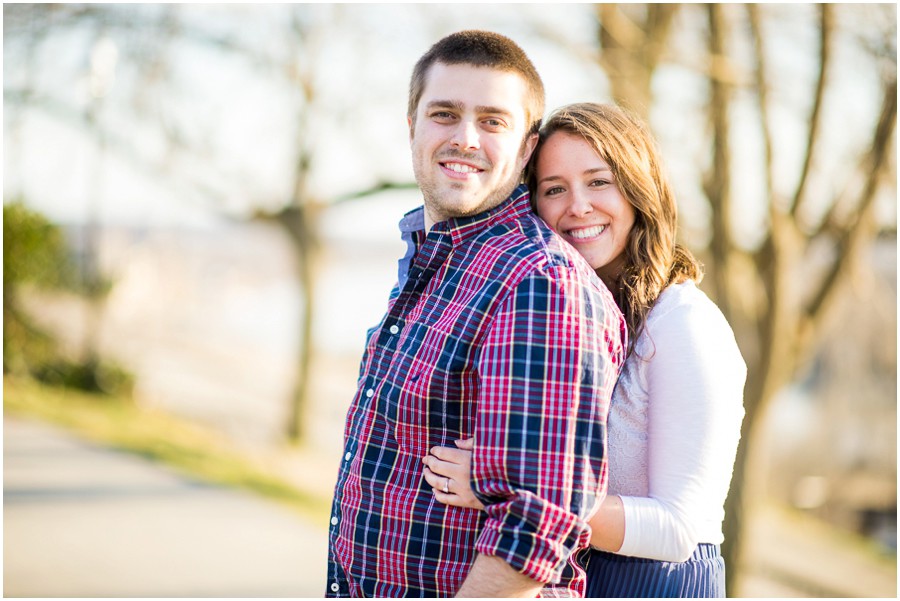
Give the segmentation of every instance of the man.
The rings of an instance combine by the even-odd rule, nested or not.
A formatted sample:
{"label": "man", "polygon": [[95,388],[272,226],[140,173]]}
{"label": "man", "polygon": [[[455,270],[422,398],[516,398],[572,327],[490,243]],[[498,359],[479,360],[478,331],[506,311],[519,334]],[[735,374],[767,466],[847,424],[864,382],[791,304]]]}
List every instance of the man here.
{"label": "man", "polygon": [[[624,355],[624,322],[611,296],[584,260],[533,214],[520,175],[535,146],[544,106],[543,85],[528,57],[510,39],[489,32],[466,31],[443,38],[418,61],[411,79],[408,118],[415,176],[424,196],[424,206],[406,215],[400,225],[409,246],[383,322],[370,332],[345,430],[345,449],[336,487],[330,530],[328,589],[329,596],[378,597],[437,596],[583,596],[584,574],[573,553],[588,546],[589,529],[585,521],[606,490],[605,425],[609,399]],[[438,504],[423,477],[421,460],[431,447],[474,436],[472,487],[486,506],[485,513]]]}

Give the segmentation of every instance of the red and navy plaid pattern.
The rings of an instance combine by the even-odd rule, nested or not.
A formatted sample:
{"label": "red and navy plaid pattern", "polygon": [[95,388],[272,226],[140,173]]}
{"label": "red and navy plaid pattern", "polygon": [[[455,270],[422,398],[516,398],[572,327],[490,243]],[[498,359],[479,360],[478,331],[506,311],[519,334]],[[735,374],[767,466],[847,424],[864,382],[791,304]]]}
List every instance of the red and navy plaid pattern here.
{"label": "red and navy plaid pattern", "polygon": [[[583,596],[584,572],[574,552],[587,547],[590,532],[585,520],[606,489],[606,417],[610,398],[626,348],[625,323],[610,294],[583,259],[530,211],[527,189],[521,186],[511,198],[485,214],[437,223],[427,235],[419,231],[416,252],[403,287],[393,290],[385,318],[369,334],[355,396],[346,419],[344,455],[336,487],[330,531],[328,595],[362,597],[452,596],[464,580],[477,552],[499,556],[522,573],[547,584],[543,596]],[[472,488],[487,506],[486,512],[446,506],[436,502],[422,474],[421,458],[435,445],[452,446],[455,439],[474,437]]]}

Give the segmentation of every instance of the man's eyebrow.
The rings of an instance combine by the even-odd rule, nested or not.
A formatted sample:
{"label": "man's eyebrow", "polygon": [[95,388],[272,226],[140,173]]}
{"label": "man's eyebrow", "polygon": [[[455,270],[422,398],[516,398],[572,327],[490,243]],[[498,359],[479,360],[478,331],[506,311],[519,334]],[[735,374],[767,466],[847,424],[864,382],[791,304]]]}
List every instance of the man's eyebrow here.
{"label": "man's eyebrow", "polygon": [[[465,106],[462,102],[454,100],[439,100],[431,100],[426,105],[426,109],[444,108],[453,109],[463,113]],[[512,112],[504,108],[493,106],[480,105],[475,107],[475,112],[479,114],[490,114],[503,116],[509,118],[513,116]]]}
{"label": "man's eyebrow", "polygon": [[461,102],[452,100],[433,100],[428,102],[426,106],[427,109],[441,108],[445,108],[454,109],[461,112],[464,108],[464,106]]}
{"label": "man's eyebrow", "polygon": [[512,112],[506,109],[500,107],[486,106],[476,106],[475,111],[480,114],[489,114],[498,115],[511,118],[514,114]]}

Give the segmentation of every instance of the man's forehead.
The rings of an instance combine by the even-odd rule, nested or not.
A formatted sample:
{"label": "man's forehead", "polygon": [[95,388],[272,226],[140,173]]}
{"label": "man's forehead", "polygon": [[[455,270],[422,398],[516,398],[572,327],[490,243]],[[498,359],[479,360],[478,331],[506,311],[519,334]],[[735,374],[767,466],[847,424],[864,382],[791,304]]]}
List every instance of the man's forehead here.
{"label": "man's forehead", "polygon": [[524,108],[527,85],[523,77],[516,72],[484,66],[477,66],[469,64],[449,64],[437,62],[428,71],[422,97],[420,101],[420,107],[439,103],[478,110],[487,108],[512,113],[524,112]]}

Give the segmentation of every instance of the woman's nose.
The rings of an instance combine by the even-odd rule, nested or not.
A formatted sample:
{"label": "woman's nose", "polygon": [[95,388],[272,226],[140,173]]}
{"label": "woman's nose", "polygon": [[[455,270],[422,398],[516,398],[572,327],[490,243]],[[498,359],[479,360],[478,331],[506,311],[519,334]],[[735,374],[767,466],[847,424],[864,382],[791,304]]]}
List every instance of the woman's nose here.
{"label": "woman's nose", "polygon": [[587,194],[583,191],[577,189],[573,189],[570,196],[570,201],[568,209],[569,213],[574,216],[579,217],[583,216],[592,212],[593,208]]}

